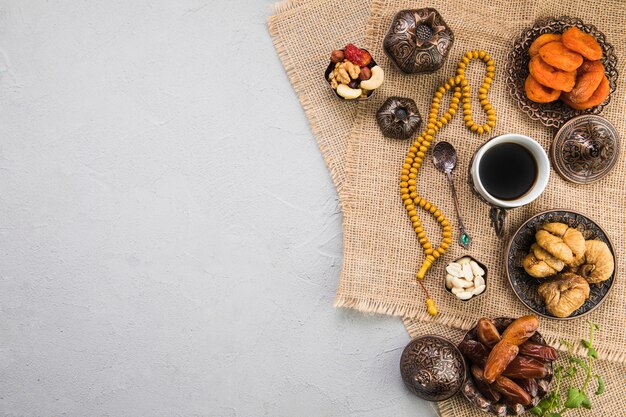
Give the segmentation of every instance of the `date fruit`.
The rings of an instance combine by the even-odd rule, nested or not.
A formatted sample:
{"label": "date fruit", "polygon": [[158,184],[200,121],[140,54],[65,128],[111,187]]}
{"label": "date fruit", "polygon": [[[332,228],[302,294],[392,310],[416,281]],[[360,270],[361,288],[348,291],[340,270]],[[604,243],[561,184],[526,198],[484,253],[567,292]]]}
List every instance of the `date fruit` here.
{"label": "date fruit", "polygon": [[536,380],[531,378],[524,378],[522,379],[514,379],[514,383],[515,382],[522,388],[527,392],[529,393],[531,397],[534,397],[538,395],[538,384]]}
{"label": "date fruit", "polygon": [[497,329],[492,321],[486,318],[482,318],[478,321],[477,328],[477,333],[479,341],[488,347],[492,347],[502,339]]}
{"label": "date fruit", "polygon": [[558,355],[557,350],[549,346],[529,342],[520,345],[520,350],[519,354],[540,360],[545,361],[553,361],[557,359]]}
{"label": "date fruit", "polygon": [[353,63],[360,66],[367,66],[371,61],[371,55],[366,51],[359,48],[352,44],[345,45],[344,52],[345,58],[349,60]]}
{"label": "date fruit", "polygon": [[474,364],[478,365],[480,368],[484,367],[488,357],[489,353],[487,349],[483,344],[478,341],[469,339],[465,339],[460,343],[458,347],[462,354]]}
{"label": "date fruit", "polygon": [[486,380],[490,383],[494,382],[498,378],[511,362],[518,354],[519,350],[519,346],[509,343],[503,339],[502,341],[495,345],[489,355],[486,363],[484,372]]}
{"label": "date fruit", "polygon": [[494,389],[485,381],[483,371],[482,369],[475,365],[471,366],[471,373],[476,386],[481,393],[488,399],[495,402],[499,401],[501,396],[499,392]]}
{"label": "date fruit", "polygon": [[549,369],[541,362],[534,359],[519,355],[513,359],[501,374],[511,378],[543,378],[549,375]]}
{"label": "date fruit", "polygon": [[499,392],[509,399],[525,406],[531,403],[532,399],[530,394],[512,380],[504,376],[500,376],[493,382],[492,386],[495,390]]}

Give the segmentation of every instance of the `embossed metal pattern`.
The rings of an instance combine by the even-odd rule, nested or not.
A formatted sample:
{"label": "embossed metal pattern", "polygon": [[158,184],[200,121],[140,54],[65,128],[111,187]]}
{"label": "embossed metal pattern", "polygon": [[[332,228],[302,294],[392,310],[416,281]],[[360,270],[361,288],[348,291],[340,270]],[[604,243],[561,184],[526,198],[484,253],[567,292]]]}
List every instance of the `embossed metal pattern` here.
{"label": "embossed metal pattern", "polygon": [[415,10],[402,10],[396,14],[386,35],[383,42],[383,49],[395,65],[403,72],[408,74],[431,73],[439,69],[445,61],[454,41],[454,36],[452,31],[445,22],[440,14],[434,8],[424,8]]}
{"label": "embossed metal pattern", "polygon": [[515,294],[525,306],[540,316],[556,320],[569,320],[581,317],[589,313],[601,305],[609,293],[617,276],[617,260],[615,260],[615,270],[609,279],[598,284],[590,284],[590,296],[581,307],[573,312],[569,317],[563,318],[554,317],[546,308],[544,300],[538,295],[537,288],[544,280],[533,278],[526,273],[523,267],[523,259],[530,252],[530,247],[535,241],[535,234],[542,224],[550,222],[560,222],[577,229],[581,232],[586,240],[591,239],[601,240],[607,244],[615,259],[615,252],[614,247],[608,235],[596,222],[579,213],[563,210],[553,210],[540,213],[527,220],[515,233],[509,242],[505,253],[506,257],[505,269],[511,286]]}
{"label": "embossed metal pattern", "polygon": [[443,337],[432,335],[417,337],[406,346],[401,356],[400,369],[403,380],[408,389],[421,398],[430,401],[441,401],[449,398],[456,394],[464,383],[466,372],[465,362],[458,348],[451,342]]}
{"label": "embossed metal pattern", "polygon": [[[513,48],[509,54],[506,66],[506,83],[513,99],[517,102],[520,109],[533,119],[539,121],[546,126],[558,128],[571,118],[583,114],[600,114],[605,106],[610,102],[611,94],[616,90],[618,77],[617,64],[617,58],[614,52],[613,46],[606,41],[605,35],[594,26],[585,24],[579,19],[565,16],[558,18],[549,18],[536,21],[533,27],[525,30],[514,42]],[[530,59],[528,49],[534,40],[543,33],[562,33],[571,26],[576,26],[583,31],[592,34],[600,45],[603,51],[602,63],[605,69],[605,74],[609,81],[610,87],[609,97],[599,105],[587,110],[575,110],[559,100],[549,103],[536,103],[527,98],[525,91],[524,84],[529,72],[528,66]]]}
{"label": "embossed metal pattern", "polygon": [[618,133],[612,124],[600,116],[594,115],[582,115],[570,120],[562,126],[555,136],[550,152],[555,170],[565,179],[574,183],[587,184],[594,182],[608,175],[615,165],[619,157],[620,151],[620,141]]}
{"label": "embossed metal pattern", "polygon": [[[539,388],[538,396],[534,398],[531,404],[518,410],[504,403],[497,402],[493,402],[483,396],[476,386],[468,366],[466,379],[461,390],[467,400],[483,411],[497,416],[512,415],[518,415],[536,405],[545,395],[552,379],[552,372],[544,378],[537,380]],[[492,320],[501,334],[514,320],[513,318],[496,318]],[[477,327],[475,326],[467,332],[463,340],[478,340],[477,331]],[[539,332],[536,332],[529,340],[535,343],[546,344],[544,339]],[[549,362],[550,368],[554,368],[552,362]]]}
{"label": "embossed metal pattern", "polygon": [[388,98],[378,110],[376,116],[377,122],[384,136],[395,139],[409,139],[417,132],[420,127],[422,119],[415,102],[411,99],[402,97],[393,96]]}

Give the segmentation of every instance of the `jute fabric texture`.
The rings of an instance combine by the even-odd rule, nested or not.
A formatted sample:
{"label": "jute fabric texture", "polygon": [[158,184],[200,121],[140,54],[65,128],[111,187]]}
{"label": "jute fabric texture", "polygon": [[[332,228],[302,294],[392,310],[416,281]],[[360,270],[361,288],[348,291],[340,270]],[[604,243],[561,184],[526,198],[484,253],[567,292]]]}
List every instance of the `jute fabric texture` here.
{"label": "jute fabric texture", "polygon": [[[511,132],[524,134],[536,140],[547,150],[555,133],[519,110],[510,96],[505,83],[504,65],[515,37],[538,18],[570,14],[600,28],[616,48],[619,62],[625,62],[626,31],[622,27],[626,14],[625,3],[604,3],[601,11],[586,1],[570,2],[564,11],[562,1],[524,2],[497,2],[492,0],[450,1],[438,0],[427,3],[439,11],[456,35],[447,63],[435,74],[408,76],[397,71],[382,50],[382,41],[394,15],[400,10],[419,6],[412,1],[373,0],[367,28],[366,44],[386,72],[386,80],[374,97],[360,105],[348,141],[343,192],[344,238],[344,261],[336,304],[365,311],[407,316],[424,321],[433,320],[426,311],[423,292],[416,283],[415,274],[424,257],[399,195],[399,172],[410,143],[384,138],[373,116],[386,97],[396,95],[413,98],[423,115],[427,116],[434,90],[454,74],[458,61],[467,50],[483,49],[489,52],[496,62],[496,75],[488,95],[497,113],[497,125],[490,135],[474,135],[464,126],[461,111],[435,137],[434,142],[447,139],[458,151],[458,164],[455,174],[461,212],[473,241],[468,251],[454,242],[444,256],[437,261],[425,278],[425,285],[441,311],[434,321],[460,328],[469,328],[479,317],[518,317],[530,312],[517,298],[510,287],[504,269],[505,241],[497,238],[490,225],[487,205],[474,196],[467,182],[468,165],[473,154],[489,137]],[[571,209],[587,215],[602,225],[612,238],[617,251],[618,269],[624,272],[626,255],[624,236],[626,173],[623,147],[621,158],[615,170],[602,180],[591,185],[576,185],[565,181],[553,171],[545,192],[532,204],[509,211],[509,230],[514,230],[534,213],[557,208]],[[608,300],[587,317],[601,324],[604,330],[596,344],[602,358],[622,361],[626,360],[626,304],[623,297],[626,285],[619,273]],[[464,303],[446,292],[443,284],[446,264],[468,253],[488,266],[487,295]],[[417,176],[418,193],[439,207],[456,226],[452,196],[444,175],[434,168],[429,151]],[[556,346],[564,335],[578,340],[586,335],[584,320],[560,321],[545,319],[542,326],[546,339]],[[626,96],[626,76],[619,79],[617,90],[603,114],[623,136],[626,131],[623,106]],[[484,64],[473,60],[465,73],[472,87],[474,119],[480,124],[486,120],[475,97],[484,75]],[[440,242],[441,230],[430,215],[420,209],[419,213],[434,246]]]}
{"label": "jute fabric texture", "polygon": [[[626,36],[623,26],[626,16],[626,3],[615,1],[591,2],[585,1],[564,2],[555,0],[524,2],[476,0],[469,1],[416,3],[408,1],[374,0],[345,0],[340,6],[329,0],[288,0],[277,4],[267,24],[277,52],[303,107],[339,194],[344,218],[344,261],[335,304],[368,312],[403,316],[405,325],[412,336],[434,333],[457,337],[480,317],[521,316],[529,312],[517,299],[508,285],[503,266],[505,243],[496,238],[489,226],[488,208],[472,194],[466,182],[469,160],[476,149],[491,136],[517,131],[532,137],[547,149],[555,132],[526,117],[510,98],[504,82],[504,64],[514,38],[538,18],[567,15],[581,18],[584,22],[596,25],[616,48],[620,68],[624,69]],[[463,125],[460,112],[433,140],[447,140],[457,148],[459,160],[455,175],[466,227],[474,240],[468,252],[454,243],[427,275],[425,283],[441,312],[434,320],[426,314],[423,297],[414,277],[423,256],[402,204],[398,191],[399,174],[409,143],[386,139],[380,133],[373,116],[386,97],[396,95],[414,98],[423,116],[427,116],[434,90],[451,75],[464,52],[472,49],[486,49],[496,60],[496,76],[489,95],[498,116],[498,123],[491,135],[478,136],[469,132]],[[577,186],[564,181],[552,170],[548,188],[535,203],[509,212],[509,230],[513,230],[534,213],[555,208],[571,209],[587,215],[598,222],[610,234],[617,251],[619,275],[607,302],[587,317],[603,326],[596,340],[605,377],[616,389],[603,398],[600,410],[607,415],[624,415],[626,375],[626,307],[624,299],[625,282],[620,276],[626,270],[624,242],[626,172],[623,151],[616,168],[608,177],[593,185]],[[455,42],[445,66],[432,75],[405,76],[398,72],[381,50],[382,40],[394,14],[401,9],[435,6],[455,33]],[[386,72],[386,81],[370,100],[358,103],[341,102],[322,80],[330,51],[349,42],[367,47]],[[462,303],[443,291],[444,265],[467,253],[482,261],[489,267],[488,293],[478,300]],[[444,176],[433,168],[429,152],[418,175],[418,191],[441,209],[455,226],[454,206]],[[562,337],[573,341],[586,336],[587,327],[583,319],[565,322],[543,319],[541,333],[557,348]],[[602,115],[615,125],[622,138],[626,137],[626,121],[621,113],[626,99],[626,71],[622,70],[617,91]],[[474,118],[481,124],[485,119],[474,96],[485,69],[482,63],[473,61],[466,73],[472,87]],[[469,416],[474,411],[459,396],[441,405],[441,414],[447,416]],[[439,229],[425,212],[420,215],[434,244],[438,244]]]}

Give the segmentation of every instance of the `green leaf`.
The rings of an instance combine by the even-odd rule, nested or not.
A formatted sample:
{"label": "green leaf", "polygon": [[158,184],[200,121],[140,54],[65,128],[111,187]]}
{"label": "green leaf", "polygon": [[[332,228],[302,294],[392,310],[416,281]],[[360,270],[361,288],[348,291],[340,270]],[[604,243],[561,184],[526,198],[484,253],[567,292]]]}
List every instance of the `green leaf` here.
{"label": "green leaf", "polygon": [[537,405],[529,410],[531,414],[535,415],[536,416],[541,416],[543,413],[543,409],[541,408]]}
{"label": "green leaf", "polygon": [[584,408],[589,409],[591,409],[592,408],[591,403],[588,397],[585,396],[585,398],[582,402],[581,404]]}
{"label": "green leaf", "polygon": [[600,395],[604,393],[605,391],[605,386],[604,382],[600,376],[598,374],[597,377],[598,387],[595,393],[596,395]]}
{"label": "green leaf", "polygon": [[557,412],[555,413],[550,413],[545,416],[547,417],[561,417],[563,416],[559,413]]}
{"label": "green leaf", "polygon": [[586,370],[587,369],[587,365],[580,359],[576,357],[570,357],[569,359],[570,363],[574,363]]}
{"label": "green leaf", "polygon": [[570,377],[574,375],[578,370],[579,369],[573,366],[571,366],[567,368],[564,374],[565,376]]}
{"label": "green leaf", "polygon": [[568,408],[579,408],[582,402],[586,397],[584,393],[581,393],[578,389],[570,388],[567,392],[567,399],[564,405]]}
{"label": "green leaf", "polygon": [[582,339],[581,341],[584,347],[588,349],[591,348],[592,345],[591,344],[588,340]]}
{"label": "green leaf", "polygon": [[598,359],[598,355],[596,350],[592,347],[589,347],[588,350],[588,356],[595,358],[593,359]]}

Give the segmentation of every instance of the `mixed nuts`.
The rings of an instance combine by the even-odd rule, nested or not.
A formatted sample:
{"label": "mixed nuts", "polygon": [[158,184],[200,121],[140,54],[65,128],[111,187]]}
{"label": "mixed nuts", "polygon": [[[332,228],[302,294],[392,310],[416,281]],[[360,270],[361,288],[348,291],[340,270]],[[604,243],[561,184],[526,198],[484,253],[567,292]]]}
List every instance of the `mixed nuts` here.
{"label": "mixed nuts", "polygon": [[368,97],[372,92],[381,85],[384,80],[384,72],[372,59],[370,53],[351,44],[347,44],[343,50],[336,50],[332,51],[330,59],[331,63],[327,72],[327,81],[340,97],[348,100]]}

